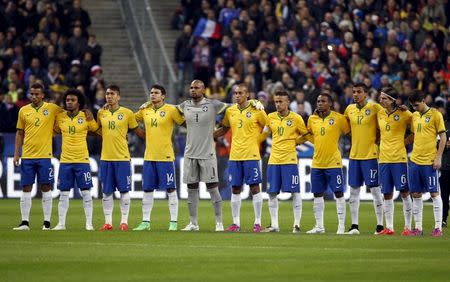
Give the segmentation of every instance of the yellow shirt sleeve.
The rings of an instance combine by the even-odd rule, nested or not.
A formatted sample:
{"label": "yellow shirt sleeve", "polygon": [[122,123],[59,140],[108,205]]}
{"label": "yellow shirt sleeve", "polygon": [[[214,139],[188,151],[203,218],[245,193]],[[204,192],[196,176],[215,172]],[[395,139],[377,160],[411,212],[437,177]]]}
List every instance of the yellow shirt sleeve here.
{"label": "yellow shirt sleeve", "polygon": [[143,121],[143,119],[142,110],[140,110],[134,114],[135,118],[138,123]]}
{"label": "yellow shirt sleeve", "polygon": [[130,110],[128,113],[129,118],[128,119],[128,128],[134,130],[132,129],[136,129],[139,126],[136,120],[134,113]]}
{"label": "yellow shirt sleeve", "polygon": [[185,122],[185,118],[183,116],[178,110],[177,108],[173,107],[172,112],[172,118],[175,123],[179,125],[183,124]]}

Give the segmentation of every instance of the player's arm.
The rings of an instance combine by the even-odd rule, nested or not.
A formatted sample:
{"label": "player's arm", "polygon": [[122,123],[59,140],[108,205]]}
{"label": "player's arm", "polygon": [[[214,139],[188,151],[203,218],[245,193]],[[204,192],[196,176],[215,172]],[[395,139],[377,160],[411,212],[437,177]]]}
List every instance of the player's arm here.
{"label": "player's arm", "polygon": [[262,131],[258,137],[258,143],[260,143],[266,140],[271,133],[271,131],[269,127],[269,126],[265,125]]}
{"label": "player's arm", "polygon": [[441,132],[440,134],[439,132],[439,138],[440,138],[437,152],[436,157],[433,163],[433,168],[437,170],[441,168],[442,162],[442,155],[444,151],[446,144],[446,134],[445,132]]}
{"label": "player's arm", "polygon": [[15,141],[15,145],[14,156],[13,161],[15,166],[18,166],[19,164],[20,157],[19,156],[19,151],[23,144],[24,138],[24,130],[22,129],[17,129],[16,134]]}
{"label": "player's arm", "polygon": [[96,133],[92,135],[96,135],[102,137],[102,129],[100,117],[100,111],[98,111],[97,116],[97,125],[98,129],[93,133]]}
{"label": "player's arm", "polygon": [[407,146],[413,143],[414,139],[414,133],[410,133],[405,139],[404,141],[405,145],[406,146]]}
{"label": "player's arm", "polygon": [[134,131],[137,136],[143,139],[145,139],[146,135],[145,137],[145,132],[146,131],[142,130],[139,126],[135,128]]}
{"label": "player's arm", "polygon": [[217,138],[226,134],[230,128],[223,125],[220,126],[220,127],[215,130],[213,134],[213,138]]}
{"label": "player's arm", "polygon": [[314,143],[314,138],[312,134],[308,132],[308,133],[298,136],[295,141],[296,141],[296,144],[299,145],[304,143],[308,141],[312,143],[313,145]]}

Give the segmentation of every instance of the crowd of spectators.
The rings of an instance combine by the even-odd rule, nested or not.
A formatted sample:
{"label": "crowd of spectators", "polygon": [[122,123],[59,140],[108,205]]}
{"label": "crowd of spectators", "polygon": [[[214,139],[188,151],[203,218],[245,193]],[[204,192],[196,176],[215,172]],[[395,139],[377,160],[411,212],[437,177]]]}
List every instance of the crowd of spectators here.
{"label": "crowd of spectators", "polygon": [[[185,86],[192,77],[203,79],[208,86],[207,96],[231,102],[231,89],[236,83],[243,82],[248,85],[253,96],[266,103],[269,111],[275,111],[271,98],[275,90],[282,88],[291,92],[293,101],[290,108],[299,113],[306,119],[314,110],[316,98],[321,88],[331,89],[335,99],[335,110],[343,112],[348,104],[353,102],[351,83],[364,82],[370,89],[372,99],[376,98],[377,90],[384,86],[391,85],[397,89],[403,103],[414,88],[426,92],[428,104],[442,109],[450,99],[450,1],[428,0],[409,1],[405,0],[329,0],[211,0],[182,0],[172,20],[173,28],[181,29],[182,33],[176,42],[175,57],[179,77]],[[201,18],[207,19],[211,26],[220,25],[220,38],[202,37],[202,27],[198,24]],[[186,95],[186,91],[180,86],[179,96]]]}
{"label": "crowd of spectators", "polygon": [[14,132],[19,108],[31,102],[28,97],[29,85],[39,82],[45,85],[46,99],[62,106],[62,99],[64,91],[71,87],[80,89],[88,99],[88,106],[92,108],[97,104],[103,104],[105,83],[102,75],[101,60],[102,48],[97,41],[95,34],[89,34],[88,29],[91,24],[89,13],[81,7],[81,0],[0,0],[0,132]]}

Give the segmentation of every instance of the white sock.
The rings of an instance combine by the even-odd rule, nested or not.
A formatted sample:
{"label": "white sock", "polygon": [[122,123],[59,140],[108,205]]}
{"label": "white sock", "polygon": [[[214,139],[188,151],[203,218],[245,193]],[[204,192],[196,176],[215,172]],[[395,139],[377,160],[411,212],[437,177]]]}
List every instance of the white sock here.
{"label": "white sock", "polygon": [[302,213],[302,199],[300,193],[292,193],[293,199],[292,198],[293,204],[294,223],[294,226],[299,226],[300,228],[300,224]]}
{"label": "white sock", "polygon": [[149,192],[144,191],[142,202],[142,209],[143,217],[142,221],[146,221],[150,222],[151,217],[151,213],[154,202],[154,193],[153,191]]}
{"label": "white sock", "polygon": [[66,221],[66,217],[67,211],[69,207],[69,197],[70,191],[61,191],[58,205],[58,210],[59,224],[62,224],[60,225],[65,226]]}
{"label": "white sock", "polygon": [[93,205],[92,197],[91,192],[88,188],[87,190],[81,190],[81,192],[83,199],[83,206],[85,214],[86,220],[86,225],[92,225]]}
{"label": "white sock", "polygon": [[253,200],[253,204],[255,216],[255,219],[254,224],[258,224],[261,225],[262,203],[263,205],[262,195],[260,191],[259,193],[255,194],[252,196]]}
{"label": "white sock", "polygon": [[121,215],[121,224],[123,223],[128,224],[128,218],[130,206],[130,196],[128,192],[124,193],[121,193],[120,203]]}
{"label": "white sock", "polygon": [[413,215],[415,223],[415,228],[422,230],[422,220],[423,206],[423,202],[421,197],[417,198],[413,198]]}
{"label": "white sock", "polygon": [[114,204],[113,198],[113,194],[111,193],[107,194],[103,193],[102,204],[103,202],[103,208],[105,219],[105,224],[109,224],[112,225],[112,216]]}
{"label": "white sock", "polygon": [[324,217],[324,198],[322,197],[314,197],[313,210],[316,223],[316,227],[320,228],[324,228],[324,223],[323,225],[324,220],[323,215]]}
{"label": "white sock", "polygon": [[232,194],[231,197],[231,207],[233,222],[233,224],[240,226],[240,217],[241,199],[241,195],[239,194]]}
{"label": "white sock", "polygon": [[432,197],[433,204],[433,208],[435,223],[435,228],[443,229],[442,228],[442,214],[443,204],[442,199],[439,194],[438,196]]}
{"label": "white sock", "polygon": [[32,204],[31,196],[31,192],[22,192],[22,194],[20,200],[20,206],[22,221],[26,221],[29,222],[29,217]]}
{"label": "white sock", "polygon": [[279,228],[278,217],[278,210],[279,208],[278,203],[277,194],[276,194],[273,193],[269,194],[269,204],[268,202],[270,217],[271,215],[271,227],[278,228]]}
{"label": "white sock", "polygon": [[408,196],[404,198],[402,196],[403,206],[403,211],[405,224],[405,228],[411,230],[412,212],[412,201],[410,196],[408,194]]}
{"label": "white sock", "polygon": [[391,200],[385,200],[384,203],[384,211],[386,222],[386,228],[390,229],[391,230],[395,230],[393,229],[394,223],[393,225],[394,217],[394,204],[393,199],[389,199]]}
{"label": "white sock", "polygon": [[343,197],[339,197],[341,198],[336,198],[336,208],[338,220],[338,225],[339,227],[343,227],[345,228],[346,207],[345,198]]}
{"label": "white sock", "polygon": [[213,205],[215,213],[215,217],[216,223],[222,223],[222,200],[218,187],[214,187],[216,188],[212,188],[208,189],[208,193],[209,192],[211,197],[211,201]]}
{"label": "white sock", "polygon": [[359,223],[359,217],[360,197],[360,187],[351,187],[350,190],[349,204],[351,216],[351,220],[352,224],[358,225]]}
{"label": "white sock", "polygon": [[381,192],[381,188],[379,187],[371,187],[370,190],[372,194],[373,198],[373,204],[375,212],[377,223],[377,225],[383,225],[383,195]]}
{"label": "white sock", "polygon": [[51,221],[52,207],[52,192],[50,191],[46,191],[48,192],[42,192],[42,205],[44,217],[44,221]]}
{"label": "white sock", "polygon": [[170,216],[170,221],[175,222],[177,222],[178,214],[178,198],[176,190],[168,194],[168,201]]}

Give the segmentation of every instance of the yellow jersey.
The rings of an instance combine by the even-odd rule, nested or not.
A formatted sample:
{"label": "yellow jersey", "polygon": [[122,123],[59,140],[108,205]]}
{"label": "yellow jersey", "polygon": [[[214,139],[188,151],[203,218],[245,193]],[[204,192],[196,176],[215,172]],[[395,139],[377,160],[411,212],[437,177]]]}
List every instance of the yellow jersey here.
{"label": "yellow jersey", "polygon": [[134,129],[138,127],[133,111],[121,106],[119,108],[113,111],[101,109],[97,115],[97,123],[102,136],[102,145],[101,160],[108,161],[130,161],[130,155],[127,140],[127,134],[129,129]]}
{"label": "yellow jersey", "polygon": [[407,157],[407,153],[404,142],[406,129],[411,124],[412,114],[410,111],[402,111],[398,109],[393,112],[394,113],[389,114],[384,110],[378,112],[377,119],[380,132],[380,144],[379,163],[405,163],[408,161]]}
{"label": "yellow jersey", "polygon": [[89,163],[89,153],[86,139],[88,131],[95,132],[99,128],[95,120],[87,121],[84,111],[79,111],[77,115],[73,117],[69,116],[67,112],[62,112],[56,116],[55,131],[62,134],[62,152],[60,160],[61,163]]}
{"label": "yellow jersey", "polygon": [[50,158],[52,157],[52,145],[53,129],[56,117],[59,113],[63,111],[60,107],[52,103],[42,102],[41,106],[36,108],[31,104],[25,106],[20,109],[16,128],[24,131],[24,140],[22,148],[22,158],[27,159]]}
{"label": "yellow jersey", "polygon": [[298,162],[296,147],[296,138],[304,134],[308,133],[304,122],[301,116],[291,111],[290,111],[287,116],[281,117],[278,112],[273,112],[268,115],[268,121],[267,125],[270,129],[272,133],[272,144],[270,156],[268,164],[297,164]]}
{"label": "yellow jersey", "polygon": [[176,107],[172,105],[165,104],[158,108],[150,107],[138,111],[135,115],[136,121],[144,123],[146,132],[146,148],[144,156],[144,160],[148,161],[171,162],[175,160],[172,140],[172,136],[175,122],[180,126],[185,120]]}
{"label": "yellow jersey", "polygon": [[437,150],[437,135],[446,131],[442,114],[437,110],[433,108],[429,108],[425,113],[414,112],[412,116],[412,130],[414,134],[414,142],[411,157],[411,161],[419,165],[430,165],[435,161]]}
{"label": "yellow jersey", "polygon": [[350,159],[361,160],[375,159],[378,158],[378,152],[376,143],[377,131],[377,113],[383,109],[381,105],[371,102],[367,102],[366,105],[361,108],[356,104],[352,104],[347,107],[343,115],[348,119],[351,130],[351,142],[352,142],[350,154]]}
{"label": "yellow jersey", "polygon": [[230,156],[230,160],[238,161],[249,160],[260,160],[259,144],[258,139],[263,127],[266,125],[267,117],[265,111],[255,109],[250,103],[245,109],[239,109],[237,104],[235,104],[226,109],[224,118],[221,124],[232,129],[232,138]]}
{"label": "yellow jersey", "polygon": [[342,115],[331,110],[330,114],[323,118],[317,115],[311,115],[308,120],[307,127],[309,133],[313,135],[314,145],[314,152],[312,166],[314,168],[326,169],[331,168],[342,168],[342,163],[341,154],[338,147],[338,142],[342,133],[346,134],[350,132],[350,128],[347,119]]}

